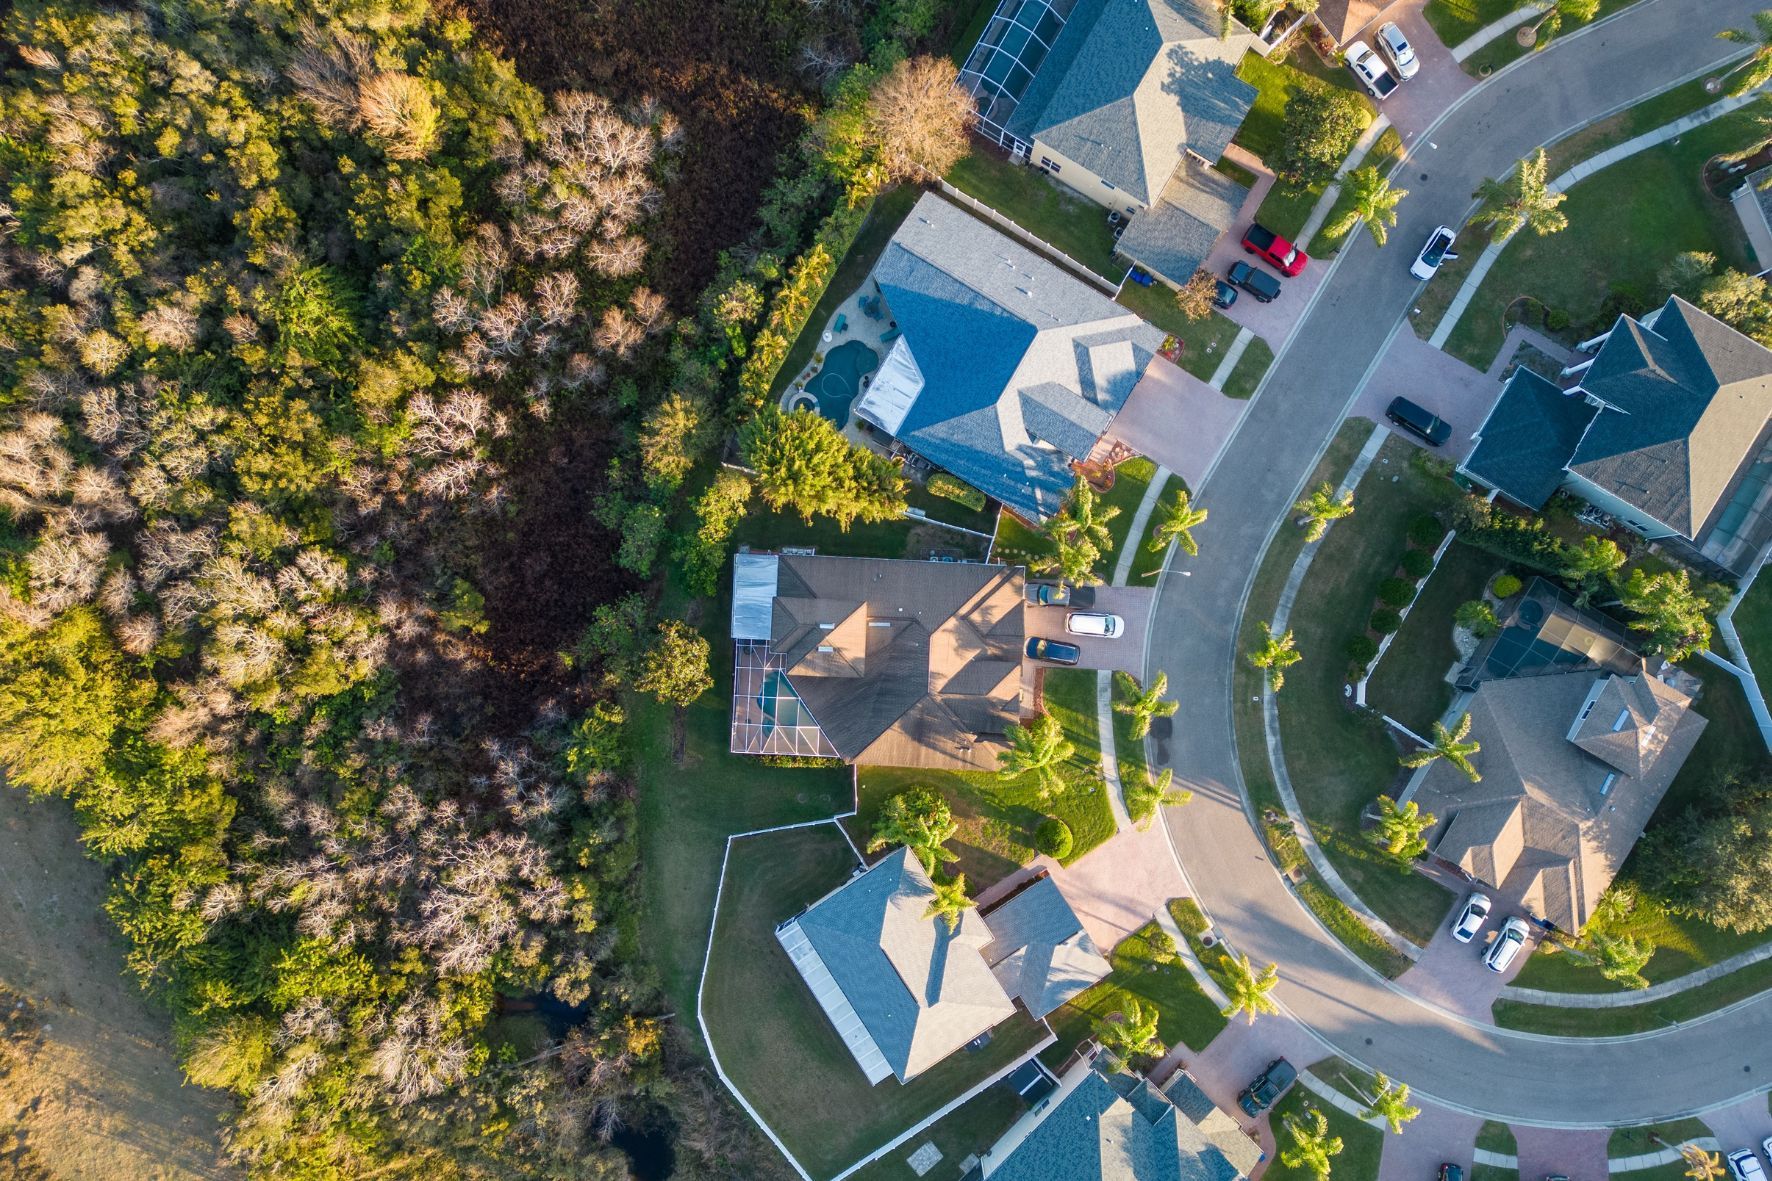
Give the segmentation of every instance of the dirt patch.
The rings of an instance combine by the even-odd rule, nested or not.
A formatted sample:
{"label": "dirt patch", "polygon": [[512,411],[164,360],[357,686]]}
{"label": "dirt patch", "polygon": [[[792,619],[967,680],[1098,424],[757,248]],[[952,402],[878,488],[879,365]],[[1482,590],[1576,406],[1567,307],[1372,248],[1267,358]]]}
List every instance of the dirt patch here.
{"label": "dirt patch", "polygon": [[106,1178],[152,1181],[235,1178],[241,1174],[222,1163],[219,1132],[229,1104],[223,1095],[184,1084],[173,1051],[168,1018],[151,1007],[123,966],[124,946],[101,909],[106,885],[103,868],[82,856],[70,808],[60,801],[35,801],[19,790],[0,784],[0,983],[22,995],[33,1008],[38,1041],[32,1053],[0,1077],[0,1124],[50,1177],[69,1179]]}

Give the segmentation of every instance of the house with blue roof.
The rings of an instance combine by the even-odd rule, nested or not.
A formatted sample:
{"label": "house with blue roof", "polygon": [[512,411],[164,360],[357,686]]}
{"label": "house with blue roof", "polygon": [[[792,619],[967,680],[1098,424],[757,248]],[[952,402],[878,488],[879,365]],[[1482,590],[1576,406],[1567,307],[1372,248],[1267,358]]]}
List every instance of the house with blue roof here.
{"label": "house with blue roof", "polygon": [[854,407],[857,416],[918,455],[988,494],[1028,521],[1042,521],[1057,512],[1076,481],[1071,464],[1088,459],[1155,357],[1164,334],[1078,277],[937,195],[925,193],[888,244],[869,277],[899,335]]}
{"label": "house with blue roof", "polygon": [[1211,0],[1002,0],[959,75],[977,101],[980,133],[1078,193],[1131,219],[1118,244],[1119,252],[1174,285],[1185,283],[1232,224],[1248,189],[1214,169],[1252,107],[1258,89],[1238,77],[1235,69],[1249,51],[1265,49],[1257,37]]}
{"label": "house with blue roof", "polygon": [[1676,296],[1645,317],[1621,316],[1610,331],[1581,345],[1592,357],[1563,371],[1560,384],[1520,367],[1476,434],[1476,444],[1460,471],[1525,509],[1538,510],[1559,490],[1566,490],[1695,566],[1729,578],[1745,574],[1772,540],[1772,351]]}

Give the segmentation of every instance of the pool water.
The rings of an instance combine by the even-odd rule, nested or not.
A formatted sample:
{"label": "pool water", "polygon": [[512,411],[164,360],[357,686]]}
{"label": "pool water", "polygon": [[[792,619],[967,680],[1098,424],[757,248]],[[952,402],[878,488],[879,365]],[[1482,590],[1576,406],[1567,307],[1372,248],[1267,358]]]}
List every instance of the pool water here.
{"label": "pool water", "polygon": [[861,378],[878,367],[879,357],[875,350],[858,340],[850,340],[827,352],[823,366],[808,381],[806,390],[815,400],[819,412],[841,429],[849,420],[851,406],[860,389]]}

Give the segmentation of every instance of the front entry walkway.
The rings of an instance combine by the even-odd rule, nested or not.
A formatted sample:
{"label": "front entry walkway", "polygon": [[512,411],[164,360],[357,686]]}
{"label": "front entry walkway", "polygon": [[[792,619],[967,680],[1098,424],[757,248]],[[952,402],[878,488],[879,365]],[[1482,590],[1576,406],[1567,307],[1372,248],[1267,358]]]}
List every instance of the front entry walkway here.
{"label": "front entry walkway", "polygon": [[1190,489],[1199,487],[1249,405],[1248,401],[1229,398],[1167,360],[1155,358],[1110,427],[1108,435],[1180,476]]}

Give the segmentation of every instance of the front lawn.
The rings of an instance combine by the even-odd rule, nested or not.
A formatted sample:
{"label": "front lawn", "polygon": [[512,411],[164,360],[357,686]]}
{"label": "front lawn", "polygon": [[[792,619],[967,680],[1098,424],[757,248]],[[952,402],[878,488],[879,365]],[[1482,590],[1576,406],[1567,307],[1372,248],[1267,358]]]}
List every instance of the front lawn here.
{"label": "front lawn", "polygon": [[[1155,508],[1152,512],[1137,543],[1138,549],[1125,584],[1135,586],[1155,586],[1159,578],[1165,556],[1165,552],[1153,552],[1150,548],[1156,530],[1163,520],[1160,508]],[[1158,506],[1171,503],[1177,492],[1186,490],[1186,485],[1180,476],[1171,474],[1168,478],[1159,497]],[[1177,560],[1186,562],[1186,554]],[[1124,759],[1125,753],[1123,746],[1120,754]]]}
{"label": "front lawn", "polygon": [[1101,756],[1097,728],[1094,670],[1045,669],[1045,701],[1048,711],[1058,718],[1077,751],[1062,772],[1066,784],[1049,799],[1042,799],[1037,781],[1030,775],[1007,780],[993,773],[874,767],[859,768],[858,814],[847,823],[859,846],[866,844],[887,798],[916,787],[935,789],[947,800],[961,831],[947,845],[960,859],[946,870],[965,873],[973,893],[989,885],[1036,857],[1035,834],[1038,824],[1049,815],[1064,821],[1072,831],[1073,849],[1064,860],[1071,863],[1114,835],[1115,825],[1100,770]]}
{"label": "front lawn", "polygon": [[[1300,87],[1327,84],[1354,89],[1349,71],[1322,65],[1308,46],[1301,44],[1292,52],[1313,68],[1306,70],[1285,61],[1268,60],[1251,51],[1238,66],[1238,76],[1259,90],[1255,100],[1234,141],[1271,166],[1285,139],[1285,105],[1292,92]],[[1297,236],[1328,185],[1298,187],[1278,178],[1258,210],[1257,221],[1289,239]],[[1375,109],[1360,91],[1368,124],[1375,116]]]}
{"label": "front lawn", "polygon": [[[1520,45],[1513,30],[1509,30],[1479,49],[1462,63],[1466,72],[1480,78],[1488,76],[1506,65],[1535,50],[1535,48]],[[1536,49],[1547,47],[1557,36],[1567,36],[1583,26],[1567,21],[1559,32],[1548,28],[1539,30]],[[1636,2],[1636,0],[1601,0],[1594,20],[1600,20]]]}
{"label": "front lawn", "polygon": [[1505,1028],[1562,1036],[1602,1037],[1627,1035],[1654,1030],[1703,1015],[1772,988],[1772,961],[1762,961],[1696,987],[1650,1003],[1616,1008],[1578,1009],[1500,1000],[1493,1007],[1494,1023]]}
{"label": "front lawn", "polygon": [[1429,0],[1422,13],[1439,39],[1449,48],[1455,48],[1484,27],[1510,14],[1522,5],[1519,0]]}
{"label": "front lawn", "polygon": [[1113,260],[1114,240],[1106,219],[1106,209],[1053,180],[1038,168],[1012,163],[999,149],[975,138],[970,154],[958,162],[945,177],[947,181],[1104,278],[1117,283],[1127,269]]}
{"label": "front lawn", "polygon": [[[1772,686],[1772,576],[1757,578],[1737,606],[1733,616],[1733,621],[1746,656],[1757,677],[1764,675]],[[1712,645],[1722,652],[1721,644]]]}
{"label": "front lawn", "polygon": [[1384,1136],[1382,1132],[1317,1096],[1301,1082],[1292,1087],[1272,1109],[1270,1124],[1279,1150],[1263,1175],[1265,1181],[1317,1181],[1308,1170],[1289,1167],[1278,1157],[1294,1143],[1284,1127],[1284,1117],[1291,1115],[1309,1124],[1315,1123],[1308,1113],[1313,1110],[1321,1111],[1327,1120],[1330,1135],[1343,1140],[1342,1151],[1331,1158],[1332,1176],[1350,1181],[1371,1181],[1379,1176],[1379,1164]]}
{"label": "front lawn", "polygon": [[1177,304],[1175,290],[1159,282],[1146,286],[1128,282],[1121,291],[1118,302],[1177,341],[1180,348],[1178,364],[1189,373],[1203,381],[1209,380],[1239,331],[1238,326],[1215,309],[1206,319],[1191,320],[1182,314]]}
{"label": "front lawn", "polygon": [[[1754,111],[1744,109],[1689,131],[1678,140],[1628,157],[1572,187],[1562,208],[1570,221],[1566,231],[1542,237],[1525,230],[1510,240],[1446,342],[1446,351],[1482,370],[1494,359],[1509,326],[1509,307],[1523,295],[1568,317],[1569,327],[1559,334],[1569,343],[1610,327],[1612,314],[1620,305],[1637,315],[1659,306],[1667,294],[1658,288],[1657,273],[1676,253],[1703,250],[1717,256],[1719,267],[1751,268],[1742,230],[1729,202],[1711,197],[1701,181],[1701,167],[1711,156],[1743,146],[1759,133]],[[1481,235],[1471,234],[1460,253],[1474,256],[1482,251]]]}
{"label": "front lawn", "polygon": [[[1652,984],[1667,982],[1764,944],[1772,933],[1739,935],[1694,918],[1671,914],[1650,901],[1639,901],[1635,911],[1619,919],[1591,922],[1585,933],[1635,937],[1653,943],[1658,950],[1641,974]],[[1520,987],[1559,992],[1622,992],[1624,986],[1604,979],[1593,964],[1563,952],[1548,953],[1541,949],[1533,955],[1512,983]]]}
{"label": "front lawn", "polygon": [[1274,360],[1274,352],[1265,339],[1254,335],[1226,380],[1222,392],[1231,398],[1246,399],[1253,396]]}
{"label": "front lawn", "polygon": [[[1305,244],[1313,257],[1326,258],[1334,256],[1347,242],[1349,234],[1370,232],[1362,222],[1340,233],[1333,233],[1330,228],[1353,207],[1354,194],[1350,188],[1343,186],[1323,223],[1323,227]],[[1404,148],[1400,137],[1394,128],[1386,128],[1356,167],[1376,167],[1382,175],[1390,175],[1395,164],[1403,158]],[[1398,187],[1408,187],[1399,180]]]}
{"label": "front lawn", "polygon": [[1644,1126],[1615,1128],[1611,1134],[1608,1144],[1608,1156],[1613,1158],[1641,1155],[1660,1151],[1665,1146],[1678,1146],[1692,1140],[1711,1136],[1710,1128],[1701,1120],[1693,1116],[1682,1119]]}
{"label": "front lawn", "polygon": [[1033,1049],[1049,1036],[1047,1028],[1019,1013],[993,1030],[991,1041],[982,1050],[961,1049],[906,1085],[889,1078],[872,1088],[774,937],[774,927],[844,882],[856,863],[847,843],[833,824],[742,839],[732,846],[704,987],[703,1010],[713,1046],[727,1075],[813,1176],[829,1177]]}
{"label": "front lawn", "polygon": [[1407,726],[1417,734],[1426,734],[1432,723],[1440,718],[1450,704],[1453,691],[1445,676],[1459,658],[1452,639],[1455,611],[1462,603],[1479,597],[1488,581],[1502,567],[1499,558],[1473,547],[1455,542],[1429,578],[1404,623],[1367,684],[1367,703]]}
{"label": "front lawn", "polygon": [[[1105,582],[1110,580],[1138,509],[1156,471],[1155,462],[1140,456],[1126,460],[1114,469],[1114,485],[1097,497],[1099,512],[1116,507],[1120,513],[1108,524],[1111,546],[1100,555],[1094,570],[1095,575]],[[1052,552],[1051,544],[1044,534],[1028,526],[1010,513],[1001,514],[996,529],[993,557],[999,561],[1021,563]]]}
{"label": "front lawn", "polygon": [[1181,1044],[1198,1053],[1228,1024],[1215,1003],[1201,989],[1177,955],[1161,955],[1149,941],[1160,930],[1154,921],[1121,941],[1109,956],[1113,969],[1109,976],[1050,1016],[1051,1023],[1060,1041],[1047,1054],[1048,1063],[1062,1060],[1074,1046],[1091,1036],[1095,1022],[1113,1013],[1125,1011],[1128,997],[1159,1013],[1158,1034],[1166,1048]]}

